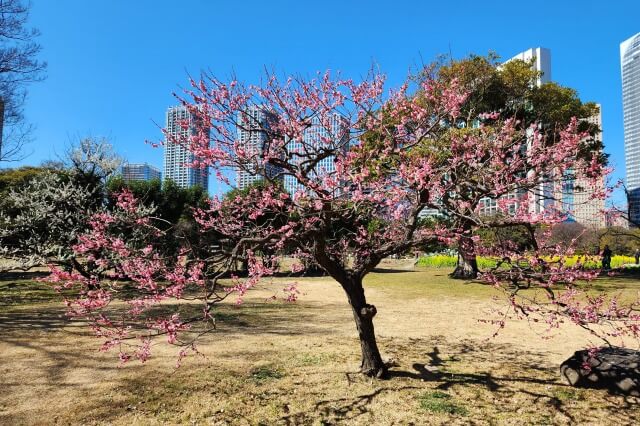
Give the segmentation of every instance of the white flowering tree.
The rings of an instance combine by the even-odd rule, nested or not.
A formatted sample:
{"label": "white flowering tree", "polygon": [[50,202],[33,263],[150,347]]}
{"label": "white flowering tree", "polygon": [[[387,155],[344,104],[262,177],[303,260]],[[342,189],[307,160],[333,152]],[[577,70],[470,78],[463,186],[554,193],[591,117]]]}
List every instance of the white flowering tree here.
{"label": "white flowering tree", "polygon": [[0,256],[7,262],[4,269],[13,268],[27,270],[33,267],[53,263],[71,266],[74,258],[73,248],[78,236],[87,229],[88,219],[97,211],[92,207],[94,196],[93,191],[75,184],[64,173],[46,172],[35,178],[26,186],[11,192],[3,202],[3,208],[0,212]]}

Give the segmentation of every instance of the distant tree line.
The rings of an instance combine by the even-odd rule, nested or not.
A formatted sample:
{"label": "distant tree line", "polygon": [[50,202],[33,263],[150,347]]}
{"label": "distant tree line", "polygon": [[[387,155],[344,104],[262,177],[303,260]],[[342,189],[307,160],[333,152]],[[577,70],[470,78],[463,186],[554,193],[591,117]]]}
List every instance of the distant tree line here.
{"label": "distant tree line", "polygon": [[181,188],[172,181],[159,182],[161,180],[125,182],[117,172],[122,161],[107,140],[100,138],[84,138],[69,149],[60,161],[48,161],[39,166],[29,166],[0,170],[0,271],[11,269],[27,269],[48,264],[58,264],[69,268],[74,266],[73,247],[78,242],[78,237],[87,231],[91,219],[96,213],[113,211],[117,196],[123,189],[128,189],[146,206],[162,228],[167,231],[164,241],[168,249],[178,246],[177,241],[192,237],[194,224],[193,207],[204,207],[208,195],[201,187]]}

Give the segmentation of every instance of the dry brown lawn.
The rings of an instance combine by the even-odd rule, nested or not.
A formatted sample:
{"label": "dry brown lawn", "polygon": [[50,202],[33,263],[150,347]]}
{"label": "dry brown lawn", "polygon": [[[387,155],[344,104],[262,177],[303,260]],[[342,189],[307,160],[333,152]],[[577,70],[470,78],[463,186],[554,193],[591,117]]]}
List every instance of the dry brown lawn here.
{"label": "dry brown lawn", "polygon": [[[249,424],[361,424],[365,425],[446,424],[639,424],[640,412],[635,403],[603,391],[568,388],[559,381],[559,363],[591,340],[587,334],[569,326],[548,336],[540,324],[532,328],[527,322],[511,322],[496,338],[491,338],[494,326],[477,321],[491,316],[490,311],[501,303],[493,300],[494,290],[481,284],[450,281],[445,270],[431,270],[373,273],[366,282],[369,301],[377,306],[376,329],[383,356],[396,362],[389,380],[372,380],[356,374],[359,361],[359,346],[349,308],[339,286],[327,278],[300,278],[303,295],[296,304],[263,301],[283,286],[280,279],[252,293],[243,307],[220,306],[218,330],[202,338],[198,346],[204,357],[189,357],[180,369],[174,371],[177,349],[163,344],[155,348],[155,355],[147,364],[131,363],[119,368],[115,353],[98,352],[99,342],[84,325],[65,321],[62,306],[50,299],[50,293],[35,284],[4,281],[0,310],[0,424]],[[629,288],[636,283],[602,283],[604,287]]]}

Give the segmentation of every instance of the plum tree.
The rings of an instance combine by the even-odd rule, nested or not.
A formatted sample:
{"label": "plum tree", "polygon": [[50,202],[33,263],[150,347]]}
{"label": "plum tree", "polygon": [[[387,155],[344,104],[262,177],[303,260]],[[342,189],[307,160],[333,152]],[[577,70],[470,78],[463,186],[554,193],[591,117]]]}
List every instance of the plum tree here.
{"label": "plum tree", "polygon": [[[376,342],[373,320],[378,309],[366,299],[363,278],[386,257],[436,242],[449,244],[462,238],[474,239],[462,222],[481,228],[488,222],[478,209],[478,200],[490,195],[503,213],[499,223],[492,219],[491,226],[520,225],[544,230],[530,233],[533,241],[526,250],[508,245],[481,247],[482,253],[500,258],[499,266],[481,276],[506,292],[510,308],[520,315],[541,315],[553,322],[563,315],[585,327],[616,319],[611,311],[602,312],[603,303],[580,304],[579,292],[570,285],[578,279],[593,279],[595,273],[562,261],[572,250],[545,243],[547,230],[562,219],[558,214],[530,212],[528,198],[543,176],[561,180],[567,170],[586,179],[602,178],[602,162],[578,154],[585,136],[575,117],[551,136],[534,123],[525,129],[516,117],[502,117],[499,111],[479,114],[477,127],[464,127],[459,118],[469,92],[455,79],[422,78],[416,88],[411,82],[386,93],[383,76],[372,73],[359,83],[326,73],[311,79],[292,78],[282,81],[271,74],[261,86],[246,86],[236,81],[224,82],[205,74],[179,99],[194,118],[180,125],[196,127],[182,137],[166,132],[166,143],[182,144],[197,157],[192,167],[211,166],[219,179],[231,184],[224,171],[236,169],[258,176],[262,183],[232,196],[211,199],[207,208],[197,210],[195,216],[201,235],[216,234],[216,244],[185,243],[177,256],[166,256],[158,242],[161,232],[145,214],[130,192],[123,192],[113,213],[102,213],[91,222],[92,229],[75,248],[80,255],[97,265],[90,276],[54,269],[51,279],[62,286],[80,288],[78,299],[69,302],[72,314],[93,318],[95,331],[106,339],[105,348],[118,347],[123,360],[148,358],[152,336],[166,334],[170,343],[184,343],[181,356],[194,342],[176,337],[196,321],[211,321],[215,305],[235,293],[240,298],[264,277],[277,273],[277,258],[285,254],[316,264],[341,285],[352,310],[362,352],[361,371],[369,376],[384,377],[387,371]],[[159,302],[186,298],[200,300],[202,312],[186,319]],[[536,285],[550,297],[543,310],[518,299],[518,289]],[[111,316],[109,305],[122,287],[129,287],[128,312]],[[420,220],[425,209],[443,209],[454,221],[449,224]],[[636,335],[629,312],[618,310],[616,315],[628,321],[627,333]],[[232,275],[239,260],[248,263],[247,277]],[[571,288],[558,298],[554,290],[559,284]],[[296,287],[286,286],[289,301],[297,297]],[[283,179],[295,184],[289,192],[281,190]],[[257,137],[240,139],[238,128]],[[266,111],[259,119],[256,110]]]}

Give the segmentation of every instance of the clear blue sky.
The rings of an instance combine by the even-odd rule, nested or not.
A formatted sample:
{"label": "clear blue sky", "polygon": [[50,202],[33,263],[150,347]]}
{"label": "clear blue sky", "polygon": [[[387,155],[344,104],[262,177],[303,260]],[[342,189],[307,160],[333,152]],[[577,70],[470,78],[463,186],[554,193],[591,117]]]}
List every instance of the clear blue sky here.
{"label": "clear blue sky", "polygon": [[42,58],[49,62],[48,80],[31,86],[26,111],[28,120],[37,126],[31,155],[21,164],[36,164],[62,153],[70,140],[87,135],[110,137],[117,151],[131,162],[149,162],[162,168],[162,150],[145,145],[144,140],[157,140],[162,136],[154,121],[162,125],[166,108],[174,103],[171,93],[187,83],[187,72],[196,75],[204,68],[223,78],[235,72],[240,80],[257,83],[265,66],[281,73],[310,74],[329,68],[354,78],[365,74],[374,62],[388,76],[390,85],[397,85],[415,65],[432,61],[438,54],[451,52],[455,58],[493,50],[505,58],[532,47],[542,46],[551,49],[553,81],[577,89],[582,99],[602,103],[604,142],[619,178],[624,175],[619,42],[640,31],[640,0],[612,1],[460,1],[456,2],[351,0],[296,1],[114,0],[32,0],[31,25],[41,30]]}

